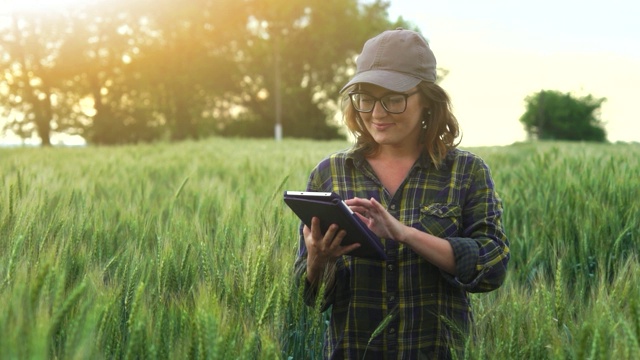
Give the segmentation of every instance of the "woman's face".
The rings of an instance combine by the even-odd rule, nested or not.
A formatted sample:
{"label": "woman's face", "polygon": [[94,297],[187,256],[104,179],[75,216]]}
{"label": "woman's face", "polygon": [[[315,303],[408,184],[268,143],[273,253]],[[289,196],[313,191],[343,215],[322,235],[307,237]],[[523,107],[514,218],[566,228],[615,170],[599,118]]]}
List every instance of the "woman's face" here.
{"label": "woman's face", "polygon": [[[422,113],[424,106],[417,88],[413,88],[403,94],[410,94],[406,100],[406,107],[405,111],[399,114],[390,113],[385,110],[380,101],[376,101],[374,106],[373,111],[367,113],[361,112],[359,114],[366,128],[376,142],[382,146],[389,146],[398,148],[413,147],[418,146],[421,129],[421,125]],[[388,95],[400,94],[381,87],[369,84],[361,84],[359,92],[365,93],[376,98],[381,98]]]}

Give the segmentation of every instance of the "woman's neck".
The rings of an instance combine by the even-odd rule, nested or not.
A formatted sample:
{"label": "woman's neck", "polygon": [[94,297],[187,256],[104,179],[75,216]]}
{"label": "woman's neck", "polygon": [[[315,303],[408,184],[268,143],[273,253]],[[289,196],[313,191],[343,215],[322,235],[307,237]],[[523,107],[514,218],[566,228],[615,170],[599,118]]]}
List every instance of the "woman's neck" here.
{"label": "woman's neck", "polygon": [[402,146],[380,145],[380,146],[376,154],[370,157],[371,159],[382,160],[380,161],[389,160],[395,160],[393,161],[402,160],[407,160],[414,161],[418,159],[422,149],[418,146],[412,147],[406,146]]}

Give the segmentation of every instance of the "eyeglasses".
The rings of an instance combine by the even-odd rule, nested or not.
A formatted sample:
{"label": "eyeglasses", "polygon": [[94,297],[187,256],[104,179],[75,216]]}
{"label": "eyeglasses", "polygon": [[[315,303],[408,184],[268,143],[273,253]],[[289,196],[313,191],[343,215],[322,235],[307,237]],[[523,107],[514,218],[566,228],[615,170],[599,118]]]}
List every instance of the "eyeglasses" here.
{"label": "eyeglasses", "polygon": [[375,103],[379,101],[384,109],[391,114],[398,114],[402,113],[406,110],[408,97],[409,97],[419,92],[419,90],[414,91],[414,92],[406,94],[400,93],[394,93],[378,98],[366,93],[360,92],[351,92],[349,95],[351,102],[356,111],[364,113],[372,112],[375,106]]}

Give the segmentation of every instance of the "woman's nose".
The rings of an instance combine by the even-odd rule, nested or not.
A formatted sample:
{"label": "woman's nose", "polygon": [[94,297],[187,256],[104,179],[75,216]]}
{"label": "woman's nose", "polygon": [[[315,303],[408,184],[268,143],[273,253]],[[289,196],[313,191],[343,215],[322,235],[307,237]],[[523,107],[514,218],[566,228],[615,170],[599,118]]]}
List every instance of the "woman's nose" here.
{"label": "woman's nose", "polygon": [[374,107],[372,111],[372,115],[375,117],[383,117],[387,115],[387,112],[382,105],[381,101],[380,100],[376,100],[375,104],[374,102]]}

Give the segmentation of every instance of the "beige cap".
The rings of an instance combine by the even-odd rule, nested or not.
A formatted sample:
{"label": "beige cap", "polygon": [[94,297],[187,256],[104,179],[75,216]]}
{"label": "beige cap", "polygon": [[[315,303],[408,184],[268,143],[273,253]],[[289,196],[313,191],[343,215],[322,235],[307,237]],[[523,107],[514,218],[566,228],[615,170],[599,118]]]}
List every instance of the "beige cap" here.
{"label": "beige cap", "polygon": [[342,88],[340,92],[352,85],[358,83],[370,83],[397,92],[404,92],[416,86],[422,81],[436,82],[436,59],[424,37],[415,31],[399,28],[395,30],[387,30],[366,42],[361,53],[356,60],[357,68],[355,76]]}

